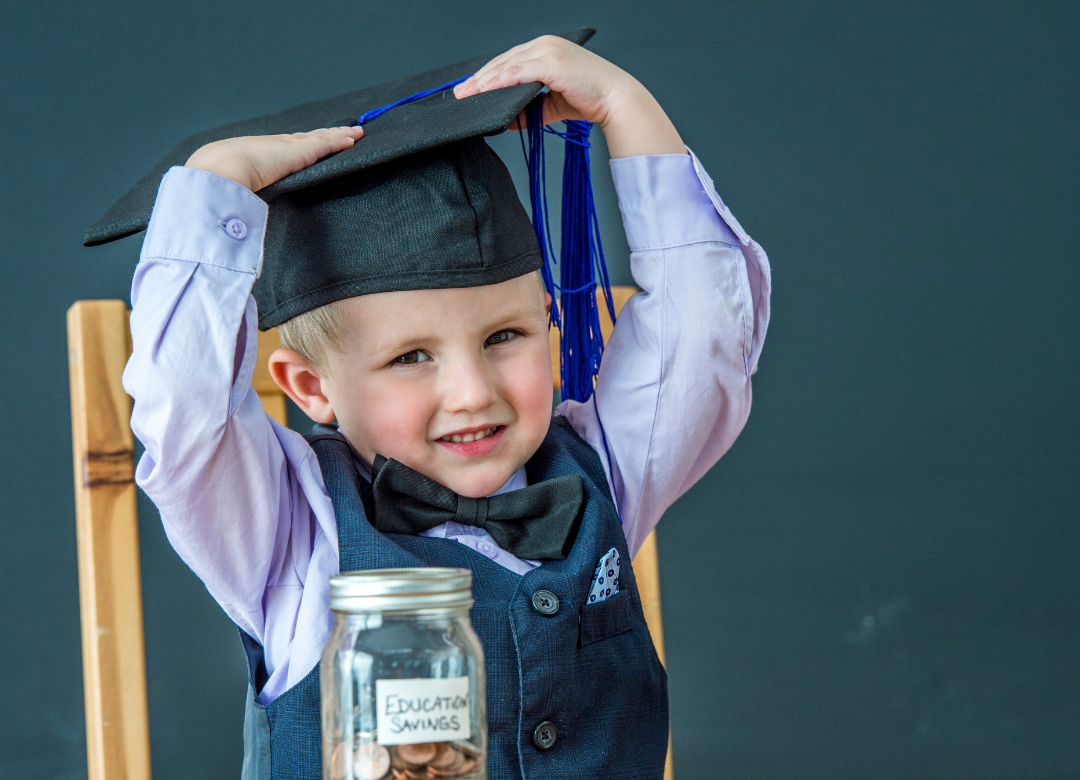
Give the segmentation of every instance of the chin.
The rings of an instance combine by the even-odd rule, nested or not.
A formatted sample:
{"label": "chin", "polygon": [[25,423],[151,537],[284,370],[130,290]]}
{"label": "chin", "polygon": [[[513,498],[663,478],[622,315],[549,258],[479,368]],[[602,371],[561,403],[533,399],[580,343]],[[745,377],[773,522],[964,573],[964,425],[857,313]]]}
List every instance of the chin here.
{"label": "chin", "polygon": [[456,493],[465,497],[478,498],[490,495],[503,486],[517,470],[515,469],[503,474],[504,469],[497,472],[489,472],[482,474],[460,474],[452,475],[448,482],[444,484]]}

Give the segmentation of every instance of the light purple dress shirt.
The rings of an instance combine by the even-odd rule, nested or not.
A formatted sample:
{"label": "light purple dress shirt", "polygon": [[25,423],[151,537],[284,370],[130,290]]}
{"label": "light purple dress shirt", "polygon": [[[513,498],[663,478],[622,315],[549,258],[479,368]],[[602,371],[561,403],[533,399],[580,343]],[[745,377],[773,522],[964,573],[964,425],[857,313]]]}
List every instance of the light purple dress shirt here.
{"label": "light purple dress shirt", "polygon": [[[235,182],[199,170],[175,167],[162,180],[132,285],[132,354],[122,381],[134,401],[131,427],[146,449],[136,471],[136,481],[158,506],[169,541],[236,624],[263,645],[269,679],[258,698],[267,704],[305,677],[318,662],[332,626],[328,578],[339,571],[336,517],[314,453],[302,436],[267,417],[251,384],[257,345],[257,310],[250,290],[261,269],[267,205]],[[630,249],[632,274],[643,291],[625,304],[605,352],[592,401],[562,403],[557,410],[601,456],[632,556],[667,508],[709,469],[731,445],[749,416],[752,382],[769,318],[770,271],[764,252],[747,235],[718,196],[711,180],[694,155],[662,155],[610,161]],[[512,557],[481,530],[448,522],[426,534],[455,539],[520,575],[537,564]],[[523,468],[499,492],[525,486]]]}

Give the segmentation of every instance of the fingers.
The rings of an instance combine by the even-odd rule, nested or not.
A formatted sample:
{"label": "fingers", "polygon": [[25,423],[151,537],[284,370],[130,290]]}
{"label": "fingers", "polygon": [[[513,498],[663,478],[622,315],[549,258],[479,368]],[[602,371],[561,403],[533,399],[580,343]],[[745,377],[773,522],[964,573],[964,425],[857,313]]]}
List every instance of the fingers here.
{"label": "fingers", "polygon": [[308,167],[324,157],[348,149],[364,134],[361,127],[338,127],[321,129],[288,135],[269,136],[253,138],[247,148],[247,154],[252,172],[252,190],[256,191],[285,177]]}
{"label": "fingers", "polygon": [[[581,118],[574,112],[566,110],[565,100],[560,100],[558,94],[549,92],[543,95],[542,117],[544,126],[550,125],[568,119]],[[508,128],[515,131],[524,131],[528,128],[527,113],[523,109]]]}
{"label": "fingers", "polygon": [[331,148],[335,150],[340,150],[352,146],[363,134],[363,128],[358,126],[342,126],[333,128],[324,128],[306,132],[297,133],[286,137],[291,139],[296,143],[313,148]]}
{"label": "fingers", "polygon": [[359,127],[324,128],[304,133],[297,133],[284,138],[298,147],[298,151],[303,160],[303,167],[307,167],[323,157],[350,148],[363,134],[363,129]]}
{"label": "fingers", "polygon": [[468,87],[458,97],[466,97],[470,95],[530,82],[545,82],[549,73],[547,61],[541,57],[521,58],[528,54],[523,54],[508,60],[473,77],[472,83],[466,82],[459,86]]}
{"label": "fingers", "polygon": [[225,139],[208,144],[195,152],[187,161],[186,166],[208,171],[230,179],[256,192],[286,176],[307,167],[323,157],[349,148],[364,134],[361,127],[336,127],[286,135],[250,136]]}
{"label": "fingers", "polygon": [[567,103],[563,96],[555,92],[547,92],[543,98],[543,113],[542,115],[545,126],[569,119],[582,119],[580,113],[573,111]]}
{"label": "fingers", "polygon": [[336,128],[330,128],[326,130],[326,142],[336,151],[340,151],[351,146],[363,136],[363,128],[359,126],[344,126]]}
{"label": "fingers", "polygon": [[457,92],[463,89],[469,94],[473,94],[472,88],[482,80],[485,75],[492,71],[493,68],[500,67],[505,64],[507,60],[520,53],[530,47],[532,42],[519,45],[495,57],[479,69],[467,80],[454,89],[460,98],[468,95]]}
{"label": "fingers", "polygon": [[542,77],[546,68],[540,66],[552,59],[563,46],[574,46],[567,41],[553,36],[545,36],[518,46],[496,57],[482,67],[467,80],[455,88],[455,95],[460,98],[508,86],[535,81],[543,81]]}
{"label": "fingers", "polygon": [[362,136],[363,128],[359,126],[343,126],[331,128],[322,128],[310,131],[294,133],[289,136],[282,136],[299,142],[316,141],[320,140],[328,142],[333,142],[346,139],[355,140]]}
{"label": "fingers", "polygon": [[[523,65],[528,61],[536,62],[538,58],[529,56],[529,52],[522,51],[513,56],[491,64],[475,74],[468,80],[460,85],[456,93],[459,98],[519,83],[526,83],[520,80],[523,74]],[[517,75],[517,79],[511,78]]]}
{"label": "fingers", "polygon": [[[522,84],[540,82],[551,90],[544,101],[544,124],[571,119],[602,122],[606,114],[605,101],[622,71],[570,41],[554,36],[544,36],[510,50],[494,58],[454,90],[458,99],[485,92]],[[512,126],[517,129],[526,123],[519,117]]]}

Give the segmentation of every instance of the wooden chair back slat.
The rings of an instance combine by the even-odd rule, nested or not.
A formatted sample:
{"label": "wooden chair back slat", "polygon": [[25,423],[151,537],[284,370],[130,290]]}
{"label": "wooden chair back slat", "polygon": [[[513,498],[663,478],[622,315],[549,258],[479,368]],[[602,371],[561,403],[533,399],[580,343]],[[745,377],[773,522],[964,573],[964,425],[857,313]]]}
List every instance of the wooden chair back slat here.
{"label": "wooden chair back slat", "polygon": [[280,339],[275,328],[267,331],[259,333],[256,365],[253,373],[252,386],[258,394],[264,410],[270,417],[283,426],[287,426],[287,410],[286,395],[273,380],[269,372],[268,361],[270,354],[281,346]]}
{"label": "wooden chair back slat", "polygon": [[129,399],[119,381],[130,351],[127,309],[122,301],[78,301],[67,314],[82,638],[89,780],[150,780],[150,762],[137,515]]}

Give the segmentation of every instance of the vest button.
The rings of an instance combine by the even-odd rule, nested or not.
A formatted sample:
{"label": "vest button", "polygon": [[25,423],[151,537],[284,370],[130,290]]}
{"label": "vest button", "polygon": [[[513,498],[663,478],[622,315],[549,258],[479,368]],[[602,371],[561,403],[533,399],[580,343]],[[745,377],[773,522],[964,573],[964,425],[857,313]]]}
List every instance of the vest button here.
{"label": "vest button", "polygon": [[557,730],[555,725],[549,721],[543,721],[534,729],[533,736],[534,743],[540,750],[547,750],[554,746],[557,740]]}
{"label": "vest button", "polygon": [[560,603],[555,594],[547,590],[540,589],[533,593],[531,601],[533,608],[539,613],[546,616],[550,616],[556,614],[560,607]]}

